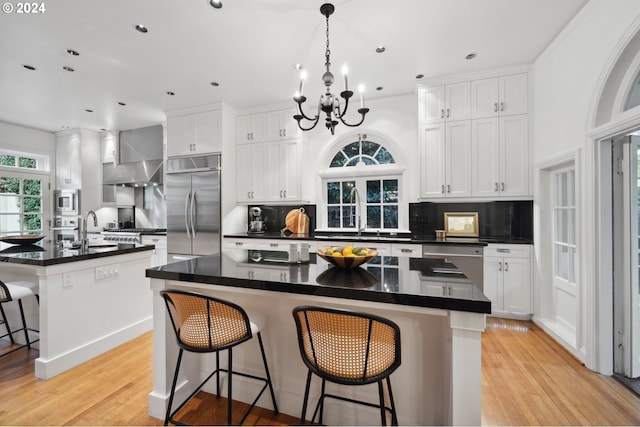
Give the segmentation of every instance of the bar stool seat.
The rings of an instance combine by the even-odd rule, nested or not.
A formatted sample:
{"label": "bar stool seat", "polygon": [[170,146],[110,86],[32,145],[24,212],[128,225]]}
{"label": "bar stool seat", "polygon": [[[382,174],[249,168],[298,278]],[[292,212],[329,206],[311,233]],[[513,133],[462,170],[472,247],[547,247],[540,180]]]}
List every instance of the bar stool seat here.
{"label": "bar stool seat", "polygon": [[[1,336],[0,338],[9,337],[11,344],[15,343],[13,333],[23,331],[25,336],[25,344],[4,353],[0,356],[4,356],[25,347],[30,350],[32,344],[40,340],[30,340],[29,335],[29,331],[36,332],[40,331],[27,327],[22,300],[30,296],[37,296],[37,285],[31,282],[22,281],[6,282],[0,281],[0,315],[3,317],[0,323],[5,325],[7,333]],[[4,310],[3,305],[12,301],[17,301],[19,307],[22,323],[22,328],[13,331],[10,326]]]}
{"label": "bar stool seat", "polygon": [[[293,315],[296,325],[301,356],[303,361],[308,368],[308,372],[300,424],[304,424],[305,420],[311,382],[313,373],[322,379],[321,394],[310,422],[314,424],[317,413],[320,413],[319,424],[322,424],[324,401],[327,397],[358,404],[379,408],[382,425],[386,425],[386,415],[389,410],[393,426],[398,424],[396,411],[391,387],[390,376],[401,364],[400,330],[397,324],[377,315],[325,307],[307,306],[300,306],[293,309]],[[344,397],[325,393],[326,381],[344,385],[355,385],[378,384],[379,404]],[[386,380],[389,399],[389,407],[384,402],[383,380]]]}
{"label": "bar stool seat", "polygon": [[[227,423],[231,425],[232,413],[232,375],[238,375],[265,382],[257,396],[244,415],[239,424],[243,423],[265,390],[269,388],[273,404],[274,412],[278,413],[276,401],[260,331],[266,320],[260,313],[252,313],[250,317],[244,309],[233,303],[198,293],[178,290],[164,289],[159,294],[164,298],[178,343],[179,351],[164,424],[170,423],[185,425],[173,419],[175,415],[215,374],[216,378],[216,394],[220,397],[220,372],[226,372],[228,376],[227,405]],[[172,410],[174,395],[183,353],[185,351],[202,353],[211,352],[216,353],[216,368],[176,409]],[[255,335],[257,336],[265,371],[265,378],[234,371],[232,367],[232,347],[249,340]],[[220,368],[219,352],[224,350],[228,351],[228,369]]]}

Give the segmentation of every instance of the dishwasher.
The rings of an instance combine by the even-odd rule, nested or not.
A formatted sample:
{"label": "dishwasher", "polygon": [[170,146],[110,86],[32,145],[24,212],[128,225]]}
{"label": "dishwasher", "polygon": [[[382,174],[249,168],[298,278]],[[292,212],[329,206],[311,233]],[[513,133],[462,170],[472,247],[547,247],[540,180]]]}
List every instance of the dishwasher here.
{"label": "dishwasher", "polygon": [[434,273],[455,275],[462,273],[476,286],[483,291],[483,247],[471,245],[433,244],[423,244],[422,249],[422,258],[443,261],[433,268]]}

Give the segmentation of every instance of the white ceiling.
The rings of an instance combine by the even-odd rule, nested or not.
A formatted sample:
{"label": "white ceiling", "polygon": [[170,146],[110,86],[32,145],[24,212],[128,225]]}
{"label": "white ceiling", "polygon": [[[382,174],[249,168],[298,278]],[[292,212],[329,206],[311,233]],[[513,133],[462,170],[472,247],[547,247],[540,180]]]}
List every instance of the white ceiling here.
{"label": "white ceiling", "polygon": [[[222,9],[213,9],[206,0],[41,0],[47,11],[37,14],[0,13],[0,120],[54,132],[67,128],[126,129],[164,122],[165,112],[223,101],[237,109],[290,101],[298,85],[299,73],[293,65],[301,62],[309,74],[304,93],[313,100],[321,94],[325,41],[325,20],[318,10],[323,0],[224,0]],[[336,92],[343,90],[339,72],[343,63],[349,65],[350,89],[364,83],[368,98],[413,93],[418,73],[430,77],[532,63],[584,5],[588,0],[333,0],[336,10],[330,20],[332,70],[336,76]],[[134,29],[135,24],[147,25],[149,32],[143,35]],[[387,52],[378,55],[374,48],[384,45]],[[470,61],[464,58],[471,51],[478,57]],[[79,56],[68,55],[67,48],[80,52]],[[36,67],[35,72],[24,69],[24,64]],[[75,72],[63,71],[63,66],[73,67]]]}

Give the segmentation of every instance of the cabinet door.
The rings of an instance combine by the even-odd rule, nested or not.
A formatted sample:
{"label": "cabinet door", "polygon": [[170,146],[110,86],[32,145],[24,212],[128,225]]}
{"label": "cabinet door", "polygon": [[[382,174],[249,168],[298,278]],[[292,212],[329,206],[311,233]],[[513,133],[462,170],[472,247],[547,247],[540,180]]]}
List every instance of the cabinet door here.
{"label": "cabinet door", "polygon": [[271,201],[278,201],[283,199],[283,189],[281,176],[284,172],[282,170],[283,166],[280,147],[282,143],[276,142],[275,142],[265,144],[265,154],[267,157],[267,166],[263,168],[263,172],[262,179],[265,185],[265,192],[266,200]]}
{"label": "cabinet door", "polygon": [[524,196],[529,195],[529,154],[528,131],[528,115],[502,117],[499,119],[500,133],[500,145],[501,161],[500,174],[501,178],[500,187],[500,192],[501,196]]}
{"label": "cabinet door", "polygon": [[282,189],[282,200],[292,201],[297,200],[301,200],[301,193],[298,152],[298,147],[299,145],[297,140],[293,140],[291,141],[283,142],[279,144],[280,162],[279,175],[280,173],[280,186]]}
{"label": "cabinet door", "polygon": [[252,180],[253,171],[251,163],[251,152],[252,146],[247,144],[240,145],[237,145],[236,150],[236,196],[237,202],[251,202]]}
{"label": "cabinet door", "polygon": [[528,84],[527,73],[513,75],[500,77],[499,80],[499,113],[501,116],[510,115],[516,115],[528,113]]}
{"label": "cabinet door", "polygon": [[465,120],[470,118],[470,108],[471,104],[470,93],[470,82],[463,82],[461,83],[445,85],[445,107],[444,116],[447,121]]}
{"label": "cabinet door", "polygon": [[445,97],[444,90],[444,86],[435,86],[433,87],[421,87],[419,90],[419,120],[421,124],[444,122],[444,101]]}
{"label": "cabinet door", "polygon": [[279,112],[283,136],[284,139],[294,139],[299,138],[302,134],[302,132],[298,125],[296,120],[292,117],[296,114],[296,109],[286,109]]}
{"label": "cabinet door", "polygon": [[180,116],[170,117],[167,122],[167,156],[171,157],[176,156],[193,154],[193,145],[195,142],[195,119],[193,115]]}
{"label": "cabinet door", "polygon": [[445,166],[446,160],[445,137],[445,128],[443,123],[423,126],[421,130],[420,141],[421,174],[420,197],[426,198],[445,197],[445,187],[446,171]]}
{"label": "cabinet door", "polygon": [[494,117],[498,116],[499,104],[499,86],[497,78],[489,78],[485,79],[475,80],[471,82],[471,117],[474,119]]}
{"label": "cabinet door", "polygon": [[250,142],[250,136],[251,132],[250,123],[250,115],[245,115],[236,117],[236,141],[238,144]]}
{"label": "cabinet door", "polygon": [[471,123],[468,121],[450,122],[446,123],[446,197],[462,197],[471,195],[471,175],[472,171],[471,164]]}
{"label": "cabinet door", "polygon": [[447,284],[444,282],[434,281],[430,281],[422,280],[420,283],[423,292],[430,296],[436,296],[440,297],[442,296],[446,296],[447,292]]}
{"label": "cabinet door", "polygon": [[101,147],[101,163],[110,163],[117,164],[119,161],[118,147],[118,143],[117,134],[109,132],[102,135],[100,139]]}
{"label": "cabinet door", "polygon": [[503,267],[502,258],[498,257],[489,257],[485,256],[483,264],[483,293],[491,302],[492,311],[503,311],[504,306],[503,305]]}
{"label": "cabinet door", "polygon": [[501,163],[500,159],[499,126],[497,118],[487,118],[483,119],[472,120],[472,142],[473,164],[472,194],[475,196],[484,196],[495,197],[499,195],[500,187],[500,167]]}
{"label": "cabinet door", "polygon": [[236,117],[236,139],[238,143],[259,142],[266,140],[266,121],[267,113],[257,113],[243,116]]}
{"label": "cabinet door", "polygon": [[268,144],[260,143],[262,144],[252,144],[250,152],[250,160],[249,164],[251,169],[251,202],[263,201],[267,201],[268,199],[267,187],[271,181],[270,179],[266,178],[271,172],[272,167],[269,163],[268,148]]}
{"label": "cabinet door", "polygon": [[530,260],[521,258],[503,258],[503,271],[504,275],[503,290],[503,303],[504,311],[513,313],[526,314],[532,313],[531,302]]}
{"label": "cabinet door", "polygon": [[194,146],[191,153],[198,154],[221,152],[221,139],[220,135],[221,127],[221,111],[210,111],[201,113],[195,114],[194,121]]}
{"label": "cabinet door", "polygon": [[473,289],[471,283],[448,283],[446,292],[448,297],[456,298],[460,298],[467,299],[472,297],[473,293]]}
{"label": "cabinet door", "polygon": [[73,188],[77,189],[81,188],[81,174],[82,170],[81,147],[81,135],[75,134],[60,135],[56,137],[56,188],[60,189],[67,188]]}

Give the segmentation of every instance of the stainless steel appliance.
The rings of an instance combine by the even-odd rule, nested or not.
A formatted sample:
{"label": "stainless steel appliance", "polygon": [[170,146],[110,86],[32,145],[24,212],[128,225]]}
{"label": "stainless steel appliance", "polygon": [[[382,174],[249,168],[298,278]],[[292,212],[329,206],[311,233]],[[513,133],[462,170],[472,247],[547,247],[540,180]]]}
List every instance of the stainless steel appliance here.
{"label": "stainless steel appliance", "polygon": [[167,171],[165,187],[167,214],[167,238],[169,262],[204,255],[219,253],[221,249],[221,216],[220,155],[208,155],[206,156],[170,158],[167,162]]}
{"label": "stainless steel appliance", "polygon": [[63,215],[76,216],[80,215],[80,190],[74,189],[61,189],[59,190],[54,190],[54,215],[58,216]]}
{"label": "stainless steel appliance", "polygon": [[126,229],[118,228],[113,229],[108,229],[101,232],[102,240],[105,244],[114,243],[142,243],[142,233],[159,233],[166,232],[166,229],[156,228],[130,228]]}
{"label": "stainless steel appliance", "polygon": [[80,240],[79,231],[79,216],[58,216],[54,218],[54,225],[50,229],[53,233],[53,241],[58,243],[71,242],[77,242]]}
{"label": "stainless steel appliance", "polygon": [[424,244],[422,248],[422,258],[428,258],[442,261],[442,265],[435,266],[433,272],[440,274],[455,274],[461,272],[473,283],[483,291],[483,248],[478,246],[469,245],[471,246],[444,244],[440,245],[436,244]]}
{"label": "stainless steel appliance", "polygon": [[248,233],[255,234],[265,233],[265,224],[262,218],[262,212],[261,208],[257,207],[251,207],[249,210],[249,226]]}

